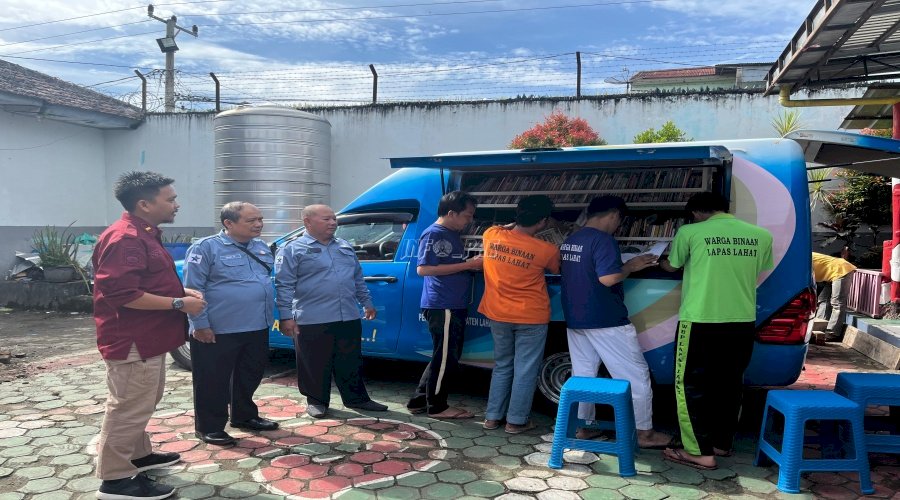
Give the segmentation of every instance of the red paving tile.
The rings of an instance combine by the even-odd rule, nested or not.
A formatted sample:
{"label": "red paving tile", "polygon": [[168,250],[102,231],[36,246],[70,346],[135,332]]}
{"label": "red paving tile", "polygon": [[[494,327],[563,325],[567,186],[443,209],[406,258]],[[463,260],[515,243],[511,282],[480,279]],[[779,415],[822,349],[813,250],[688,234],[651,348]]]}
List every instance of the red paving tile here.
{"label": "red paving tile", "polygon": [[353,440],[366,442],[367,441],[372,441],[376,438],[375,434],[368,432],[361,432],[353,435],[351,437]]}
{"label": "red paving tile", "polygon": [[303,455],[284,455],[286,456],[279,457],[272,460],[271,465],[275,467],[290,469],[292,468],[306,465],[310,463],[310,457]]}
{"label": "red paving tile", "polygon": [[403,447],[400,443],[388,441],[375,441],[377,442],[370,443],[366,445],[366,450],[387,453],[396,452],[400,451]]}
{"label": "red paving tile", "polygon": [[163,422],[167,425],[174,426],[181,426],[189,424],[193,424],[193,418],[189,416],[185,415],[180,415],[180,416],[168,418]]}
{"label": "red paving tile", "polygon": [[816,496],[818,498],[823,498],[831,500],[850,500],[858,498],[860,494],[859,490],[852,491],[842,486],[828,485],[815,485],[810,489]]}
{"label": "red paving tile", "polygon": [[287,412],[292,412],[297,414],[301,414],[305,412],[306,410],[306,406],[302,405],[289,405],[291,406],[287,406],[283,407],[282,411]]}
{"label": "red paving tile", "polygon": [[365,468],[361,465],[352,463],[344,463],[336,465],[332,468],[331,474],[339,476],[352,477],[362,476],[365,472]]}
{"label": "red paving tile", "polygon": [[301,479],[308,480],[325,476],[328,472],[328,467],[323,465],[313,464],[309,464],[291,469],[289,473],[289,477],[295,479]]}
{"label": "red paving tile", "polygon": [[289,495],[298,493],[306,488],[306,482],[293,479],[281,479],[270,484],[279,491]]}
{"label": "red paving tile", "polygon": [[394,459],[401,459],[422,460],[426,458],[426,457],[420,454],[411,453],[403,452],[398,452],[396,453],[389,453],[387,458]]}
{"label": "red paving tile", "polygon": [[161,445],[159,449],[165,452],[173,452],[180,453],[185,452],[194,448],[200,443],[196,441],[175,441],[173,442],[168,442]]}
{"label": "red paving tile", "polygon": [[283,468],[275,467],[266,467],[259,470],[258,475],[260,476],[267,482],[277,481],[283,478],[288,474],[288,470]]}
{"label": "red paving tile", "polygon": [[391,428],[395,427],[395,424],[387,423],[373,423],[375,424],[371,424],[364,426],[367,428],[371,430],[380,431]]}
{"label": "red paving tile", "polygon": [[384,434],[384,439],[392,441],[402,441],[411,440],[415,438],[416,434],[412,432],[402,431],[396,431]]}
{"label": "red paving tile", "polygon": [[269,438],[260,436],[255,436],[253,437],[245,438],[238,441],[238,446],[245,448],[261,448],[267,446],[271,444],[271,440]]}
{"label": "red paving tile", "polygon": [[325,427],[317,425],[307,425],[296,428],[295,433],[301,436],[312,437],[321,435],[327,433],[328,429]]}
{"label": "red paving tile", "polygon": [[365,464],[372,464],[384,460],[384,454],[377,452],[359,452],[354,454],[350,458],[350,460],[360,463]]}
{"label": "red paving tile", "polygon": [[[165,432],[161,433],[151,434],[150,437],[151,442],[156,443],[160,443],[168,441],[177,438],[179,434],[172,432]],[[152,432],[151,430],[147,432]]]}
{"label": "red paving tile", "polygon": [[155,425],[149,425],[145,428],[146,432],[151,433],[164,433],[173,431],[173,428],[170,426],[159,425],[153,424]]}
{"label": "red paving tile", "polygon": [[275,420],[283,420],[295,418],[298,415],[292,412],[278,411],[276,412],[267,413],[266,416],[267,418]]}
{"label": "red paving tile", "polygon": [[231,448],[220,451],[216,453],[214,458],[217,460],[237,460],[247,458],[251,455],[251,450],[246,448]]}
{"label": "red paving tile", "polygon": [[344,425],[344,422],[337,420],[327,419],[329,420],[318,420],[317,425],[330,428],[339,426]]}
{"label": "red paving tile", "polygon": [[262,456],[267,454],[276,450],[282,450],[282,447],[270,446],[266,446],[268,447],[257,448],[253,450],[253,456]]}
{"label": "red paving tile", "polygon": [[388,460],[383,462],[375,463],[372,467],[373,472],[376,473],[395,476],[412,470],[411,465],[407,462],[396,460]]}
{"label": "red paving tile", "polygon": [[207,460],[211,457],[212,453],[210,451],[202,450],[195,449],[181,454],[182,461],[188,463],[192,463]]}
{"label": "red paving tile", "polygon": [[330,493],[334,493],[349,487],[353,484],[349,478],[337,476],[328,477],[319,479],[315,479],[309,482],[309,488],[313,491],[320,491]]}
{"label": "red paving tile", "polygon": [[311,442],[310,438],[298,436],[290,436],[292,437],[287,437],[276,440],[274,444],[278,446],[288,447],[293,446],[307,444]]}
{"label": "red paving tile", "polygon": [[339,435],[325,434],[313,437],[313,441],[319,443],[334,444],[343,441],[343,437]]}

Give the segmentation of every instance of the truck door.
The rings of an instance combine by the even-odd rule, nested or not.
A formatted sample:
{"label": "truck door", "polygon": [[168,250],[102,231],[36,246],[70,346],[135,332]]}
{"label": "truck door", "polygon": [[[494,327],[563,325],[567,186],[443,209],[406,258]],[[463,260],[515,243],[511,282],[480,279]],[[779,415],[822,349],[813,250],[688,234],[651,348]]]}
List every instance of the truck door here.
{"label": "truck door", "polygon": [[366,283],[371,294],[377,313],[375,321],[362,321],[362,349],[364,353],[395,352],[402,323],[403,292],[408,262],[396,262],[401,241],[409,223],[413,218],[412,214],[404,212],[389,213],[340,214],[336,236],[349,242],[355,250],[361,265]]}

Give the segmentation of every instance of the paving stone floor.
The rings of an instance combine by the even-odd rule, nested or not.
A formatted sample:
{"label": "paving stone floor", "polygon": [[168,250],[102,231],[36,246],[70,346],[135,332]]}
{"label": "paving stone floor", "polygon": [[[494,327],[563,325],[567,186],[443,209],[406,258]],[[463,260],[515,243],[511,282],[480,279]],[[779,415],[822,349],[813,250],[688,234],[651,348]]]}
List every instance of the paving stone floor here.
{"label": "paving stone floor", "polygon": [[[619,478],[616,457],[568,451],[564,468],[556,471],[546,466],[550,448],[552,417],[536,414],[537,429],[518,435],[483,430],[478,419],[463,421],[439,421],[403,411],[410,383],[370,377],[368,384],[372,397],[391,406],[386,414],[362,414],[336,405],[326,420],[307,418],[303,401],[291,383],[291,374],[265,382],[257,393],[262,415],[280,421],[280,430],[255,434],[227,429],[240,439],[236,446],[225,448],[207,445],[194,439],[190,373],[170,366],[165,396],[147,430],[161,450],[181,452],[183,462],[152,474],[160,481],[177,487],[178,498],[340,498],[346,500],[428,498],[572,499],[755,498],[858,498],[859,492],[856,474],[815,473],[803,475],[801,495],[786,495],[776,490],[777,468],[752,466],[755,438],[751,432],[739,436],[734,457],[721,459],[719,470],[699,471],[662,460],[659,451],[642,451],[637,457],[637,477]],[[93,477],[94,450],[106,393],[103,364],[66,359],[32,378],[0,384],[0,500],[93,498],[99,481]],[[805,373],[794,387],[830,389],[837,371],[877,368],[856,353],[837,346],[813,346]],[[877,498],[900,498],[900,464],[895,456],[872,454],[871,459]],[[463,395],[451,402],[483,415],[484,397]]]}

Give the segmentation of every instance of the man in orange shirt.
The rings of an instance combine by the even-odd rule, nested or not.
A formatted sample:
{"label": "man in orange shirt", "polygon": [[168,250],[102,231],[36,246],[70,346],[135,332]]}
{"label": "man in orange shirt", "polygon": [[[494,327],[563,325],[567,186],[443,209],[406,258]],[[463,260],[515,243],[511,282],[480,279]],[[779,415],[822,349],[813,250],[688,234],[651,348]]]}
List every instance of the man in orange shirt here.
{"label": "man in orange shirt", "polygon": [[550,304],[545,277],[546,270],[557,275],[560,269],[560,252],[556,246],[533,236],[547,227],[553,207],[552,200],[542,195],[524,197],[518,204],[514,224],[491,227],[483,235],[485,254],[483,263],[485,290],[478,310],[491,320],[495,366],[493,371],[484,424],[484,429],[496,429],[506,419],[505,432],[516,435],[535,427],[529,418],[550,319]]}

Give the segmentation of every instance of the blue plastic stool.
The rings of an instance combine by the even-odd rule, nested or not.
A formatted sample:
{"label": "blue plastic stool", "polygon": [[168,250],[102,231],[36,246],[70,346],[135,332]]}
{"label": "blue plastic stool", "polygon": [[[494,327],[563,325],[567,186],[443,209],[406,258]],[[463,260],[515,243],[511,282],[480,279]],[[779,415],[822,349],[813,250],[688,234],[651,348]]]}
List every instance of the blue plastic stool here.
{"label": "blue plastic stool", "polygon": [[[637,440],[630,383],[624,380],[586,377],[570,377],[562,387],[550,457],[548,466],[555,469],[561,468],[563,464],[563,454],[565,449],[572,449],[617,455],[619,464],[619,474],[623,477],[635,476],[634,452],[637,445]],[[577,416],[578,403],[610,404],[614,411],[614,425],[616,440],[604,442],[600,441],[576,439],[575,434],[580,421]]]}
{"label": "blue plastic stool", "polygon": [[[870,405],[881,405],[900,406],[900,374],[890,373],[848,373],[842,372],[837,375],[835,387],[835,392],[859,404],[864,417],[866,407]],[[900,453],[900,434],[865,434],[867,452],[876,452],[896,454]]]}
{"label": "blue plastic stool", "polygon": [[[833,392],[810,390],[775,390],[768,393],[765,407],[758,448],[754,464],[758,466],[765,462],[767,457],[779,465],[778,490],[789,493],[799,493],[800,473],[806,471],[855,471],[859,473],[860,487],[864,495],[875,492],[871,482],[863,428],[862,415],[858,404]],[[843,449],[850,458],[840,459],[803,459],[805,425],[807,420],[845,421],[849,423],[851,440],[843,444]],[[784,416],[784,431],[780,450],[766,440],[767,422],[771,428],[770,410],[776,410]]]}

